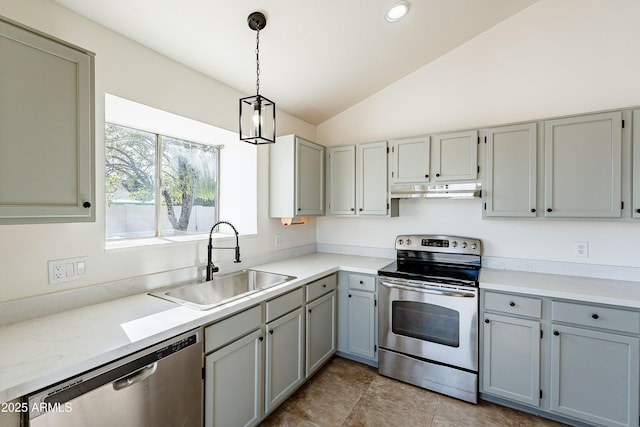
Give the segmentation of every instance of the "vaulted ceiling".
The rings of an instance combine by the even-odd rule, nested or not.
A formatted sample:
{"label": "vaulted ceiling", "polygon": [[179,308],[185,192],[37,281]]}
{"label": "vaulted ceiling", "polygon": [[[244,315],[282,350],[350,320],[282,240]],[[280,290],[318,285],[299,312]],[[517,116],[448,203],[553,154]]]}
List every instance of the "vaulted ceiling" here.
{"label": "vaulted ceiling", "polygon": [[53,0],[59,4],[137,42],[209,76],[248,95],[255,94],[256,73],[255,54],[256,33],[247,26],[247,16],[254,11],[262,11],[267,17],[267,27],[260,32],[260,93],[275,102],[279,108],[311,124],[319,124],[441,56],[532,4],[538,0],[412,0],[409,14],[400,21],[389,23],[384,18],[385,11],[397,0],[76,0]]}

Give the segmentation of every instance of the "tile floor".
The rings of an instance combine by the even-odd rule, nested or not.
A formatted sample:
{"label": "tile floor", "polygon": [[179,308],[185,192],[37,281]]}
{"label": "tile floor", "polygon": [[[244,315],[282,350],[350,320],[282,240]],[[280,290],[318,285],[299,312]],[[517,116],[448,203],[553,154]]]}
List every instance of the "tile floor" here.
{"label": "tile floor", "polygon": [[374,368],[335,356],[316,375],[285,402],[260,425],[264,427],[277,426],[303,427],[324,426],[450,426],[485,426],[489,427],[506,426],[534,426],[547,427],[564,425],[508,408],[486,402],[474,405],[378,375]]}

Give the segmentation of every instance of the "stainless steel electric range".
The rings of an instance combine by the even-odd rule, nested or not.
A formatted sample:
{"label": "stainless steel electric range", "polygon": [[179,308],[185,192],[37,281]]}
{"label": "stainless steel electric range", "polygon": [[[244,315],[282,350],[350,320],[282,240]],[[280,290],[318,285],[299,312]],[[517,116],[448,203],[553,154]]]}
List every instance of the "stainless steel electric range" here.
{"label": "stainless steel electric range", "polygon": [[395,246],[397,253],[397,261],[379,270],[379,373],[400,380],[473,403],[477,403],[478,387],[478,280],[481,264],[481,241],[473,238],[435,235],[401,235],[396,238]]}

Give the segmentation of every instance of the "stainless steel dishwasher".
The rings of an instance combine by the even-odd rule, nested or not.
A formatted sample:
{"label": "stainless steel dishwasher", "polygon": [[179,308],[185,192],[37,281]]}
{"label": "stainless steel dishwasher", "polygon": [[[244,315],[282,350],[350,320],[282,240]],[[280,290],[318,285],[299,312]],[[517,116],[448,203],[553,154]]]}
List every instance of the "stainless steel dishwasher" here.
{"label": "stainless steel dishwasher", "polygon": [[203,354],[201,330],[183,334],[94,370],[65,381],[28,397],[28,426],[103,427],[109,426],[128,427],[200,427],[202,423],[203,382],[202,378]]}

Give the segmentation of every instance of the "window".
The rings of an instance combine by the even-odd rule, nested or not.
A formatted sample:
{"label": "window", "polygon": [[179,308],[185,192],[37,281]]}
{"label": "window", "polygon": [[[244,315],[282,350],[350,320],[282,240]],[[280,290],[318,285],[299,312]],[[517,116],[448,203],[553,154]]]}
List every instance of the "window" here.
{"label": "window", "polygon": [[106,238],[110,240],[117,239],[206,233],[217,220],[218,212],[218,187],[219,151],[217,147],[152,133],[107,122],[105,135],[106,227]]}

